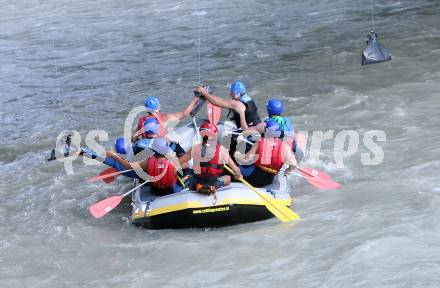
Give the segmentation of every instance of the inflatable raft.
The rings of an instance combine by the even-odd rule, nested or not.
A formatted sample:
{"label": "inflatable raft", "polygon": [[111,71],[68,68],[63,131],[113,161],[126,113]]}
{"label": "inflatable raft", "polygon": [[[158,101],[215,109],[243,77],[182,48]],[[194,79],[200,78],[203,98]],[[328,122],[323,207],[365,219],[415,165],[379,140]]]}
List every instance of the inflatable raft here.
{"label": "inflatable raft", "polygon": [[[241,183],[234,182],[229,186],[220,188],[215,194],[207,195],[185,189],[180,192],[160,197],[153,195],[149,186],[144,186],[136,190],[132,197],[132,213],[131,218],[133,223],[139,226],[158,229],[200,227],[217,227],[257,221],[267,219],[273,217],[273,213],[269,212],[259,196],[249,188]],[[291,198],[287,190],[277,189],[272,189],[279,181],[275,181],[270,187],[260,188],[258,189],[267,194],[281,204],[287,206],[291,206]]]}
{"label": "inflatable raft", "polygon": [[[254,192],[248,187],[240,182],[233,182],[230,186],[219,188],[215,194],[207,195],[185,189],[180,192],[164,196],[157,196],[153,194],[150,186],[146,185],[139,187],[132,195],[132,211],[131,216],[132,222],[136,225],[149,228],[158,229],[201,227],[217,227],[258,221],[274,217],[272,213],[267,209],[259,195]],[[267,194],[282,205],[290,206],[292,201],[285,176],[277,175],[271,185],[258,189]],[[189,149],[196,136],[195,130],[191,123],[176,130],[178,138],[172,139],[179,142],[185,150]],[[219,129],[223,139],[229,135],[233,128],[219,122]],[[139,184],[137,179],[133,185]]]}

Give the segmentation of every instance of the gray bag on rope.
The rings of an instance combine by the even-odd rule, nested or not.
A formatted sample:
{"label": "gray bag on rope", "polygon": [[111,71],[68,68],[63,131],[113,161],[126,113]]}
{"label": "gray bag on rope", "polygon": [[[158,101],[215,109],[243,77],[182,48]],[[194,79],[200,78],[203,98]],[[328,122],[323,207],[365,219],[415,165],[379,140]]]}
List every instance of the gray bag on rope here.
{"label": "gray bag on rope", "polygon": [[377,35],[373,30],[371,33],[367,35],[368,39],[367,41],[368,47],[363,51],[362,56],[362,60],[361,65],[365,65],[383,62],[391,60],[391,55],[390,51],[377,41]]}

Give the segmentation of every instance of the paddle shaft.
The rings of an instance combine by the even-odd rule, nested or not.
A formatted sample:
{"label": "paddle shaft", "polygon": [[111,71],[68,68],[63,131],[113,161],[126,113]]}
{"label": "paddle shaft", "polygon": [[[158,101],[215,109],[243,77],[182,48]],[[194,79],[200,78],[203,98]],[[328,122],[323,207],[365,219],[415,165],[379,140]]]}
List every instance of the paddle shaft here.
{"label": "paddle shaft", "polygon": [[102,175],[100,175],[90,178],[89,181],[93,181],[102,180],[104,179],[113,177],[118,176],[127,172],[130,172],[134,170],[135,169],[126,169],[128,170],[119,171]]}
{"label": "paddle shaft", "polygon": [[148,181],[144,181],[144,182],[137,186],[133,188],[127,192],[121,195],[123,198],[127,196],[133,192],[135,190],[141,187],[147,183],[148,183]]}
{"label": "paddle shaft", "polygon": [[199,98],[199,99],[192,111],[190,113],[191,117],[195,117],[196,115],[203,105],[205,103],[206,99],[203,97],[204,98]]}
{"label": "paddle shaft", "polygon": [[197,103],[193,109],[190,113],[193,122],[194,128],[195,129],[198,136],[200,136],[199,133],[195,118],[196,115],[203,105],[205,103],[206,99],[201,97],[199,97],[199,99]]}
{"label": "paddle shaft", "polygon": [[[258,195],[259,195],[265,204],[266,208],[276,217],[283,222],[288,222],[294,220],[299,220],[300,216],[293,211],[287,207],[283,205],[276,202],[271,197],[267,195],[263,192],[259,191],[249,183],[241,177],[240,181],[247,186]],[[233,174],[235,174],[230,167],[225,164],[224,166],[226,170]]]}
{"label": "paddle shaft", "polygon": [[296,167],[297,169],[305,174],[306,174],[312,177],[313,177],[317,176],[312,173],[310,173],[306,170],[300,167]]}

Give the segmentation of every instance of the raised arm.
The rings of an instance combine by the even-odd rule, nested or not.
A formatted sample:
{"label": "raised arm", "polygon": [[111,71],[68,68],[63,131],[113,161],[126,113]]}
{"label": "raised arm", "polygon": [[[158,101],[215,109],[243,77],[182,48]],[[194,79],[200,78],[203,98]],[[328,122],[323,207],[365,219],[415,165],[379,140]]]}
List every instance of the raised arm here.
{"label": "raised arm", "polygon": [[215,95],[210,94],[208,90],[205,88],[201,86],[197,86],[194,91],[199,93],[205,97],[208,101],[214,105],[219,107],[228,109],[232,109],[238,112],[240,111],[240,107],[238,103],[236,102],[240,103],[239,101],[233,100],[232,99],[228,100]]}
{"label": "raised arm", "polygon": [[190,102],[185,109],[179,112],[164,114],[165,121],[180,121],[187,117],[193,109],[196,104],[198,100],[198,98],[197,97],[193,97]]}

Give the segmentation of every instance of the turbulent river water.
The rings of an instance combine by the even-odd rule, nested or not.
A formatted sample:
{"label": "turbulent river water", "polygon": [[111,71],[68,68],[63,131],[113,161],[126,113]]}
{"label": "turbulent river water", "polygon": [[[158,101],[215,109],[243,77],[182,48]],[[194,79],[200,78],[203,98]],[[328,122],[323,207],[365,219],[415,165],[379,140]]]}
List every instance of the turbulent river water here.
{"label": "turbulent river water", "polygon": [[[438,287],[440,280],[440,188],[438,173],[440,169],[439,123],[440,97],[440,4],[437,0],[403,1],[380,0],[375,2],[375,27],[381,41],[393,54],[392,62],[360,67],[360,53],[365,47],[365,35],[371,30],[370,1],[328,0],[284,1],[104,1],[51,1],[0,1],[0,97],[1,105],[0,146],[0,287],[246,287]],[[192,95],[192,89],[198,82],[198,41],[200,37],[200,79],[220,95],[226,95],[229,83],[236,79],[245,81],[263,116],[267,99],[281,96],[297,130],[341,131],[354,129],[361,135],[359,148],[355,154],[344,159],[344,168],[336,167],[333,155],[334,140],[325,141],[318,159],[308,156],[305,164],[325,171],[344,186],[337,191],[319,191],[293,175],[289,179],[295,201],[293,208],[303,219],[297,223],[285,225],[274,219],[261,222],[218,229],[154,230],[139,229],[130,224],[128,206],[118,209],[99,221],[89,215],[87,207],[101,198],[129,190],[130,182],[119,180],[110,185],[85,182],[86,178],[99,173],[105,166],[86,166],[78,159],[74,164],[72,175],[68,175],[59,161],[46,162],[58,134],[64,129],[78,129],[83,139],[89,130],[102,129],[109,133],[108,150],[122,131],[127,112],[151,93],[160,97],[163,111],[175,111],[184,107]],[[362,165],[361,153],[367,151],[361,137],[369,130],[384,130],[387,142],[379,142],[384,152],[383,163],[371,166]]]}

